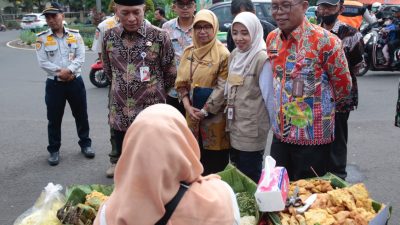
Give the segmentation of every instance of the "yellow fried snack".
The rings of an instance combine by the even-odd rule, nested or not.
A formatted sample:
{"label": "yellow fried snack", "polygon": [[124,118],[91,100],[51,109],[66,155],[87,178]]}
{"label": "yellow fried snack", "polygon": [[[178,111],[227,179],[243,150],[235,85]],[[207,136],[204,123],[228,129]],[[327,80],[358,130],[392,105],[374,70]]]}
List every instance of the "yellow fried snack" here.
{"label": "yellow fried snack", "polygon": [[335,214],[334,215],[335,218],[337,222],[338,223],[340,224],[345,222],[348,217],[349,219],[350,213],[350,211],[341,211]]}
{"label": "yellow fried snack", "polygon": [[290,221],[290,225],[300,225],[295,216],[291,216]]}
{"label": "yellow fried snack", "polygon": [[331,203],[329,197],[330,196],[326,193],[320,193],[322,194],[317,194],[317,198],[314,203],[309,207],[312,208],[319,208],[323,209],[326,208],[331,207]]}
{"label": "yellow fried snack", "polygon": [[353,185],[350,187],[346,188],[353,196],[355,200],[357,208],[363,208],[370,212],[373,212],[374,214],[374,211],[372,207],[372,199],[369,198],[369,194],[364,184],[362,183],[360,183]]}
{"label": "yellow fried snack", "polygon": [[318,223],[321,225],[333,225],[335,222],[336,221],[334,217],[327,212],[326,210],[320,209],[310,209],[304,213],[307,225],[308,224],[314,224]]}
{"label": "yellow fried snack", "polygon": [[289,195],[292,195],[296,187],[298,187],[299,195],[303,202],[312,194],[317,193],[317,198],[308,210],[304,214],[297,214],[297,213],[294,207],[289,207],[279,214],[283,225],[313,225],[318,222],[321,225],[367,225],[376,215],[376,213],[372,207],[372,201],[364,184],[360,183],[349,187],[343,188],[333,189],[329,181],[315,179],[313,180],[301,180],[291,183],[289,190]]}
{"label": "yellow fried snack", "polygon": [[295,217],[296,219],[299,223],[299,225],[307,225],[305,218],[301,215],[296,215]]}
{"label": "yellow fried snack", "polygon": [[91,206],[92,207],[97,211],[102,203],[108,199],[109,197],[105,195],[102,193],[95,191],[94,191],[87,195],[86,196],[86,200],[85,205]]}
{"label": "yellow fried snack", "polygon": [[330,191],[328,192],[330,199],[330,200],[334,206],[344,206],[350,211],[355,209],[356,207],[354,199],[350,192],[349,192],[345,189],[335,189],[337,190]]}
{"label": "yellow fried snack", "polygon": [[281,222],[282,225],[290,225],[290,219],[291,215],[281,212],[279,212],[279,214]]}

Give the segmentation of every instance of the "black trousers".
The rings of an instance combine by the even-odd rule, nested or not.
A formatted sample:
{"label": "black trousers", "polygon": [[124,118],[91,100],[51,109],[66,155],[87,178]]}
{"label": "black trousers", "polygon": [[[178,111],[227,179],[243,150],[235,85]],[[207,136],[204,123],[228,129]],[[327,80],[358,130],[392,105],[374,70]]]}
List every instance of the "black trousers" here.
{"label": "black trousers", "polygon": [[394,56],[394,52],[399,46],[400,48],[400,40],[398,39],[390,41],[388,43],[389,50],[390,62],[391,63],[393,63]]}
{"label": "black trousers", "polygon": [[113,151],[109,154],[111,164],[112,163],[117,163],[119,159],[122,152],[122,146],[126,131],[120,131],[113,129],[111,129],[111,133],[115,134],[114,135],[115,146],[115,150]]}
{"label": "black trousers", "polygon": [[182,102],[179,102],[178,98],[170,97],[172,96],[167,95],[166,102],[168,104],[174,107],[179,110],[182,114],[184,116],[186,116],[186,112],[184,106]]}
{"label": "black trousers", "polygon": [[282,142],[274,136],[272,141],[270,154],[276,161],[276,166],[282,166],[287,169],[290,181],[295,181],[301,179],[315,177],[317,176],[314,173],[311,168],[312,167],[319,176],[323,176],[327,171],[327,166],[329,158],[329,153],[331,148],[331,144],[319,145],[300,145],[290,144]]}
{"label": "black trousers", "polygon": [[227,150],[209,150],[201,148],[201,156],[200,160],[203,166],[204,170],[202,175],[204,176],[222,171],[223,171],[228,164],[229,162],[229,149]]}
{"label": "black trousers", "polygon": [[348,120],[350,112],[341,113],[336,111],[335,116],[335,139],[332,144],[330,153],[329,158],[329,164],[328,171],[338,176],[343,179],[345,179],[347,175],[346,169],[347,159],[347,152],[348,130]]}
{"label": "black trousers", "polygon": [[259,180],[261,175],[263,158],[264,153],[264,149],[259,151],[255,151],[251,152],[243,151],[232,148],[230,153],[230,157],[231,163],[235,165],[240,171],[250,178],[257,184]]}
{"label": "black trousers", "polygon": [[49,144],[47,148],[48,152],[58,152],[61,145],[61,128],[62,120],[66,103],[68,101],[73,115],[75,119],[76,127],[79,139],[79,143],[80,147],[87,147],[91,146],[91,140],[89,137],[89,127],[87,109],[87,103],[85,86],[81,76],[69,82],[64,82],[48,79],[46,80],[45,100],[47,108],[48,130],[48,138]]}
{"label": "black trousers", "polygon": [[201,135],[199,135],[199,139],[198,141],[201,153],[200,160],[203,166],[204,170],[202,174],[204,176],[222,171],[223,171],[228,164],[229,162],[229,149],[223,150],[212,150],[204,149],[202,140]]}

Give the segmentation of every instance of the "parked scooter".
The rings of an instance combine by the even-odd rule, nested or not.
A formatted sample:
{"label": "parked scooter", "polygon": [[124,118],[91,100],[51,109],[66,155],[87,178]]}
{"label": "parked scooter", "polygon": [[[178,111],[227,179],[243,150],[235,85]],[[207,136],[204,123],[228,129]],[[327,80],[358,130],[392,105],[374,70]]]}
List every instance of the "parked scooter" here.
{"label": "parked scooter", "polygon": [[362,76],[366,74],[368,70],[375,71],[400,71],[400,48],[397,48],[394,52],[393,59],[395,66],[389,65],[385,65],[386,60],[385,59],[382,50],[385,44],[381,41],[383,38],[384,32],[381,31],[381,27],[380,23],[375,23],[370,25],[362,31],[364,44],[365,44],[365,49],[363,57],[364,57],[364,65],[360,68],[359,72],[359,76]]}
{"label": "parked scooter", "polygon": [[6,27],[4,24],[0,24],[0,33],[2,31],[6,31],[7,28]]}
{"label": "parked scooter", "polygon": [[103,88],[108,86],[109,84],[110,86],[110,81],[108,80],[106,75],[104,73],[103,68],[103,64],[101,60],[96,60],[96,62],[95,63],[91,65],[91,70],[89,76],[91,83],[95,86],[99,88]]}

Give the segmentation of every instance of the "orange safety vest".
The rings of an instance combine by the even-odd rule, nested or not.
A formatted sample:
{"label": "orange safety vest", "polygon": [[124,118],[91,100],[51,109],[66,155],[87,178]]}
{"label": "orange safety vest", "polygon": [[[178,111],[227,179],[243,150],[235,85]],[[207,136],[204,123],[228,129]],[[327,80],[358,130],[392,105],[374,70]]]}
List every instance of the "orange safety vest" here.
{"label": "orange safety vest", "polygon": [[344,6],[345,8],[341,15],[338,16],[338,19],[343,22],[357,29],[359,29],[361,25],[363,20],[363,16],[366,10],[363,4],[357,1],[349,0],[345,0],[344,2]]}

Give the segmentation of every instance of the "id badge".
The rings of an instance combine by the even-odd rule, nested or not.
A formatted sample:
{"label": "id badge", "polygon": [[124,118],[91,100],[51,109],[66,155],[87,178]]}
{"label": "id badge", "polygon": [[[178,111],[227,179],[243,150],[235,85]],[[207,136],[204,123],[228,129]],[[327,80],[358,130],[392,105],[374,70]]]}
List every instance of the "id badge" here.
{"label": "id badge", "polygon": [[229,120],[233,120],[234,118],[234,106],[228,106],[227,109],[227,119]]}
{"label": "id badge", "polygon": [[296,78],[293,80],[292,95],[292,96],[297,97],[301,97],[303,96],[304,82],[301,78]]}
{"label": "id badge", "polygon": [[150,72],[149,67],[145,66],[141,67],[140,68],[140,72],[141,82],[149,82],[150,80]]}
{"label": "id badge", "polygon": [[73,52],[69,52],[68,57],[69,61],[73,61],[75,57],[75,54]]}

